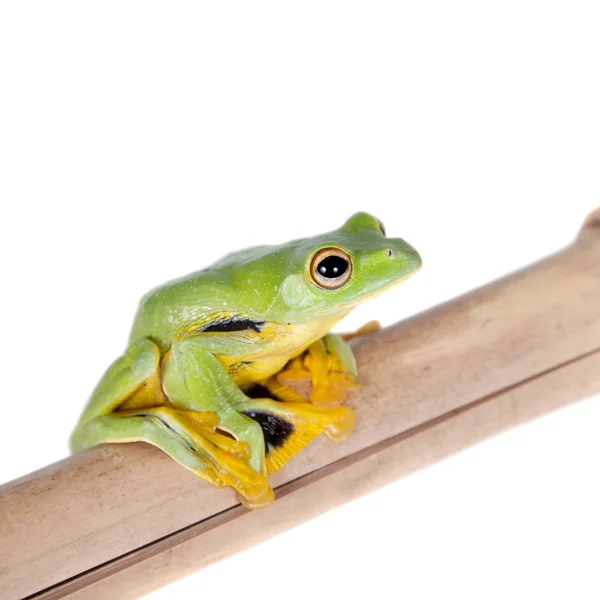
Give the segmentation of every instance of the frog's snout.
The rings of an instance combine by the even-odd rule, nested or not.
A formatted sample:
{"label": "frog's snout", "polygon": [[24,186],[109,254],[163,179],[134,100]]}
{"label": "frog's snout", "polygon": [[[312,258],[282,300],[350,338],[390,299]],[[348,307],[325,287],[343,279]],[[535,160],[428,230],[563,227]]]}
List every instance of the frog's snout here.
{"label": "frog's snout", "polygon": [[416,249],[402,239],[395,239],[393,246],[391,244],[384,252],[386,258],[398,258],[402,259],[405,266],[412,272],[418,271],[422,265],[422,259],[420,255],[416,250]]}
{"label": "frog's snout", "polygon": [[421,256],[415,249],[411,247],[411,249],[408,253],[409,261],[411,261],[413,266],[414,270],[417,271],[422,267],[423,262]]}

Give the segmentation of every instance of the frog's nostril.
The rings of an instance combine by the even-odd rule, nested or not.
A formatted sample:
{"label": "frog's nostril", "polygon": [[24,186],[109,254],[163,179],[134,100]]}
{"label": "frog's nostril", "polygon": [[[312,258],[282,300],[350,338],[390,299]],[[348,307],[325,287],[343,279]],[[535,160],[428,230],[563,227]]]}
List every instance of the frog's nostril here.
{"label": "frog's nostril", "polygon": [[385,256],[389,258],[393,257],[394,255],[394,253],[392,249],[387,249],[385,253]]}

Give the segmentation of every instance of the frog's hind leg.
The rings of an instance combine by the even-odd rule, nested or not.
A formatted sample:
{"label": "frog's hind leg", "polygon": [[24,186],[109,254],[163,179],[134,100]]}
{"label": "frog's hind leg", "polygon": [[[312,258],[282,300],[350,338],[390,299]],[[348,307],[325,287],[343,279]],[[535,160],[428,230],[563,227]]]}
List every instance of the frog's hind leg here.
{"label": "frog's hind leg", "polygon": [[246,504],[255,507],[267,505],[272,501],[273,494],[266,477],[253,471],[246,463],[249,452],[247,445],[220,434],[215,430],[220,421],[214,412],[184,411],[172,408],[162,389],[160,370],[160,354],[156,345],[148,339],[141,339],[130,346],[126,353],[111,365],[95,389],[70,440],[71,450],[77,452],[101,443],[144,441],[160,448],[175,460],[204,479],[217,486],[230,485],[240,492]]}
{"label": "frog's hind leg", "polygon": [[250,452],[243,442],[238,442],[216,432],[219,418],[212,412],[183,411],[168,407],[155,407],[120,411],[96,418],[84,425],[81,431],[85,447],[105,443],[143,441],[158,447],[180,464],[217,487],[230,486],[240,493],[246,506],[253,508],[265,507],[273,501],[273,493],[266,478],[250,469],[244,460]]}
{"label": "frog's hind leg", "polygon": [[134,403],[134,398],[143,398],[151,405],[161,405],[166,398],[162,392],[159,373],[160,355],[158,347],[149,339],[142,338],[131,345],[121,357],[114,361],[104,374],[94,390],[80,418],[77,426],[70,440],[71,452],[80,452],[83,440],[79,430],[84,424],[97,417],[109,414],[127,403]]}
{"label": "frog's hind leg", "polygon": [[201,458],[189,444],[182,443],[173,432],[161,424],[157,419],[145,418],[141,415],[132,415],[117,412],[97,417],[89,421],[73,434],[71,443],[80,451],[92,446],[104,443],[122,443],[140,441],[146,442],[158,447],[179,463],[217,487],[225,486],[211,465]]}
{"label": "frog's hind leg", "polygon": [[341,441],[347,438],[354,429],[355,419],[353,411],[346,407],[325,408],[316,406],[306,402],[281,402],[273,399],[250,399],[237,404],[236,409],[260,424],[265,440],[265,461],[269,475],[278,470],[319,434],[323,433],[332,441]]}

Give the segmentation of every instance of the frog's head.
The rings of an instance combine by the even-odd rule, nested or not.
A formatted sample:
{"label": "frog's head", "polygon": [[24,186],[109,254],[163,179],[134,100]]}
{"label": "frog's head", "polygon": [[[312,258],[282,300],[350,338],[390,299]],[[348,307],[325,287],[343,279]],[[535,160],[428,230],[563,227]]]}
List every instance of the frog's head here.
{"label": "frog's head", "polygon": [[382,223],[376,218],[362,211],[352,216],[337,230],[310,238],[295,240],[281,246],[258,248],[246,255],[245,276],[253,272],[250,278],[255,286],[258,276],[261,282],[259,295],[264,303],[261,308],[265,317],[279,322],[300,323],[339,313],[341,317],[358,304],[379,294],[408,278],[420,269],[422,262],[416,250],[401,238],[388,238]]}

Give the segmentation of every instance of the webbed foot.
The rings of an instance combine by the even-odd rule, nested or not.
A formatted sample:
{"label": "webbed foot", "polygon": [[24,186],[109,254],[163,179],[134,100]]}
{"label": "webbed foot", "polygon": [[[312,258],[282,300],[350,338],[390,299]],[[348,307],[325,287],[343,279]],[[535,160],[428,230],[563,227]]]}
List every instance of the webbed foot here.
{"label": "webbed foot", "polygon": [[76,432],[76,442],[80,450],[101,443],[144,441],[158,447],[183,466],[216,487],[233,486],[247,508],[260,508],[268,506],[274,500],[274,494],[265,475],[256,472],[248,466],[247,461],[250,452],[247,444],[233,439],[219,432],[217,428],[219,420],[215,413],[176,409],[169,407],[156,407],[152,408],[117,411],[91,420]]}
{"label": "webbed foot", "polygon": [[265,463],[269,475],[283,467],[291,458],[317,436],[321,433],[333,441],[343,441],[352,433],[355,423],[354,411],[346,407],[325,408],[305,402],[283,402],[271,399],[259,398],[245,401],[235,406],[238,410],[260,424],[265,438]]}
{"label": "webbed foot", "polygon": [[[326,407],[338,406],[344,403],[350,391],[360,387],[357,377],[356,365],[352,351],[346,341],[376,331],[380,326],[377,321],[370,321],[354,333],[346,334],[328,334],[308,347],[303,354],[292,360],[278,373],[261,384],[278,398],[287,401],[303,401],[307,399],[314,404]],[[308,385],[312,386],[305,396],[298,390]]]}

